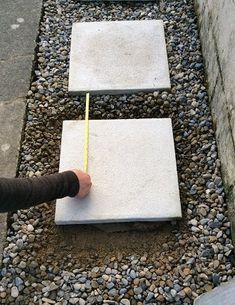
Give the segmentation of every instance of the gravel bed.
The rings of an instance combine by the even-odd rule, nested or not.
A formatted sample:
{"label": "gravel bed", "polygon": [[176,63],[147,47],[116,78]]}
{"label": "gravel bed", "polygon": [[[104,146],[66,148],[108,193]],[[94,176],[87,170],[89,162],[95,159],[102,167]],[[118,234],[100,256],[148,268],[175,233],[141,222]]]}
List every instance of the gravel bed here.
{"label": "gravel bed", "polygon": [[[195,14],[193,7],[193,0],[163,0],[159,5],[155,3],[81,3],[71,0],[44,0],[44,14],[41,22],[34,78],[28,96],[27,118],[22,146],[19,172],[21,176],[37,176],[55,172],[58,168],[62,121],[66,119],[84,119],[84,98],[68,97],[68,71],[71,27],[73,22],[78,21],[160,19],[164,20],[172,88],[169,92],[140,93],[129,95],[92,97],[90,115],[94,119],[142,118],[172,117],[176,152],[181,199],[185,222],[183,227],[169,229],[174,237],[174,241],[165,239],[154,255],[144,254],[137,250],[123,256],[121,248],[118,254],[107,253],[105,259],[99,260],[91,255],[86,263],[78,261],[72,253],[58,259],[51,253],[47,255],[50,246],[45,237],[53,225],[53,208],[46,204],[13,214],[3,257],[3,263],[0,275],[0,304],[45,304],[67,305],[72,304],[120,304],[124,305],[159,304],[193,304],[193,298],[232,278],[234,271],[232,263],[233,247],[231,243],[230,227],[214,133],[205,85],[204,70]],[[38,255],[43,246],[45,257]],[[145,238],[149,236],[146,231]],[[158,229],[154,234],[158,235]]]}

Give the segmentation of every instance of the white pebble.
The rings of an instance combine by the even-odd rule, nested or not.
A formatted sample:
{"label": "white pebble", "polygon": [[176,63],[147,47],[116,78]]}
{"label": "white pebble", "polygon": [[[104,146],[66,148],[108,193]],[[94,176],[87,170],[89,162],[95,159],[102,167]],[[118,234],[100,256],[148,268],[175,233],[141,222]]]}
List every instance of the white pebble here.
{"label": "white pebble", "polygon": [[11,297],[16,298],[19,296],[19,292],[17,287],[15,286],[14,285],[11,289]]}

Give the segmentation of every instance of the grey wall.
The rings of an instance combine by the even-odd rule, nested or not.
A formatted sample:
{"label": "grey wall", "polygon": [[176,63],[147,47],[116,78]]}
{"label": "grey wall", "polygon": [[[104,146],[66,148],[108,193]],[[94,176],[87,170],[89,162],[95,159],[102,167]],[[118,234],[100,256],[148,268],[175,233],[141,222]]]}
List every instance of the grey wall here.
{"label": "grey wall", "polygon": [[213,118],[216,129],[216,133],[218,148],[222,166],[222,170],[227,197],[229,205],[230,213],[233,229],[233,238],[235,241],[235,99],[235,88],[234,84],[235,76],[235,0],[195,0],[195,5],[198,16],[200,35],[202,47],[202,52],[204,57],[207,75],[208,85],[208,90]]}

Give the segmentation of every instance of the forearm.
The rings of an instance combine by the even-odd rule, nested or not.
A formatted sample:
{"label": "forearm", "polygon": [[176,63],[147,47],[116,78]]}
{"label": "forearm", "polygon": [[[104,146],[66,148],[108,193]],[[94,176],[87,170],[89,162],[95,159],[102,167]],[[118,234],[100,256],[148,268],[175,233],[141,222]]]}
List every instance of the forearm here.
{"label": "forearm", "polygon": [[77,176],[71,171],[67,171],[62,173],[36,178],[0,178],[0,212],[13,211],[19,209],[27,208],[33,205],[36,205],[40,203],[50,201],[58,198],[62,198],[66,196],[74,197],[78,193],[79,189],[79,182]]}

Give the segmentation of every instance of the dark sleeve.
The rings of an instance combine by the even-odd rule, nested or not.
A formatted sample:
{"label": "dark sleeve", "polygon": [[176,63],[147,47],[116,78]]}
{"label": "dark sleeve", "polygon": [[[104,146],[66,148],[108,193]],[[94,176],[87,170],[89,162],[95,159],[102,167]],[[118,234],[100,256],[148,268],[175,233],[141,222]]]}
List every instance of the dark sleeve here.
{"label": "dark sleeve", "polygon": [[40,203],[47,202],[58,198],[62,198],[66,196],[74,197],[78,193],[79,189],[79,181],[77,177],[74,172],[70,171],[65,171],[66,172],[41,177],[29,178],[0,178],[0,212],[4,212],[27,208],[31,206],[36,205]]}

